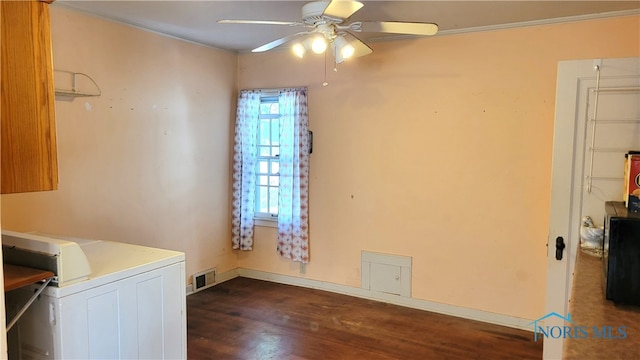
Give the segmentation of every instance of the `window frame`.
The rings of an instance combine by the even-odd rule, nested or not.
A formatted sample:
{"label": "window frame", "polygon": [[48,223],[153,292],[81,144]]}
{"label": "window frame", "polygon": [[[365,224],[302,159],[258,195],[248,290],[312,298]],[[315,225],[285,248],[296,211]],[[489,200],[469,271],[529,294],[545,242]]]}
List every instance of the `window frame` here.
{"label": "window frame", "polygon": [[[260,206],[260,187],[266,187],[269,189],[275,188],[279,188],[279,172],[273,172],[273,164],[277,163],[279,168],[279,138],[276,146],[274,145],[273,120],[278,120],[278,138],[279,136],[279,122],[281,115],[278,108],[278,114],[268,113],[262,113],[262,105],[266,103],[269,104],[279,104],[279,94],[275,93],[263,93],[260,98],[260,112],[257,127],[258,127],[256,143],[256,152],[257,156],[255,178],[255,187],[256,191],[254,207],[254,221],[256,225],[261,226],[277,227],[278,214],[271,212],[262,212],[258,211]],[[269,120],[269,133],[270,144],[260,144],[261,128],[263,120]],[[267,163],[267,172],[260,172],[260,164],[265,162]],[[261,155],[261,149],[268,148],[270,155]],[[267,184],[260,184],[260,177],[267,177]],[[278,185],[271,185],[271,179],[276,176]],[[267,193],[267,207],[270,207],[269,191]],[[274,148],[277,148],[277,154],[274,155]]]}

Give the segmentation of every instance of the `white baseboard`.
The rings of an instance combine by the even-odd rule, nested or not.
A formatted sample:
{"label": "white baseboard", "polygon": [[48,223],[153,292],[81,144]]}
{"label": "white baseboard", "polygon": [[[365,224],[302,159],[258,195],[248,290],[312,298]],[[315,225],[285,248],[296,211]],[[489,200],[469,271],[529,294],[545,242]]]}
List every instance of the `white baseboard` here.
{"label": "white baseboard", "polygon": [[216,277],[216,284],[218,284],[232,279],[240,276],[239,273],[240,268],[237,268],[226,272],[217,274]]}
{"label": "white baseboard", "polygon": [[483,322],[529,331],[533,332],[533,327],[529,325],[534,320],[521,318],[479,310],[413,298],[403,297],[396,295],[377,292],[359,288],[316,280],[272,273],[242,268],[238,268],[227,272],[216,274],[216,285],[239,276],[249,278],[327,291],[355,297],[388,303],[401,306],[448,315]]}
{"label": "white baseboard", "polygon": [[534,320],[521,318],[479,310],[413,298],[403,297],[396,295],[377,292],[359,288],[316,280],[277,274],[242,268],[238,268],[237,272],[239,276],[244,277],[321,290],[372,300],[379,301],[396,305],[453,316],[473,320],[529,331],[533,332],[533,328],[530,324]]}

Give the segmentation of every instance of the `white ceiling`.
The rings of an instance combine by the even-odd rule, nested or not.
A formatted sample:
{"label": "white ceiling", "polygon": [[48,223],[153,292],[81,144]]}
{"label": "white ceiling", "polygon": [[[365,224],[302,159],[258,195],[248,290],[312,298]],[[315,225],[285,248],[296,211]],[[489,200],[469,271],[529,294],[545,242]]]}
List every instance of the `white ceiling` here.
{"label": "white ceiling", "polygon": [[[281,37],[295,33],[300,29],[287,26],[261,25],[217,24],[219,19],[236,19],[301,21],[301,7],[308,1],[220,1],[216,0],[200,1],[159,1],[149,0],[127,1],[98,1],[58,0],[52,5],[69,8],[210,46],[240,52],[247,51]],[[466,31],[474,31],[513,26],[640,13],[640,0],[628,1],[476,1],[361,1],[366,5],[353,16],[350,21],[376,21],[374,20],[433,22],[439,25],[440,35]],[[384,34],[361,34],[360,38],[368,42],[394,38]]]}

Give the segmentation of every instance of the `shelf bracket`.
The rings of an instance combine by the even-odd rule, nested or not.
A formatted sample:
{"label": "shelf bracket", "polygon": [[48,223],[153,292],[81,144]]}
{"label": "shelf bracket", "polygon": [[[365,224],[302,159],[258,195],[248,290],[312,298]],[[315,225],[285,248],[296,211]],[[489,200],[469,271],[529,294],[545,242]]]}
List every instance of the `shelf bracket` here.
{"label": "shelf bracket", "polygon": [[[54,70],[55,76],[54,74],[56,84],[60,80],[64,79],[64,82],[71,85],[65,88],[55,88],[55,95],[65,97],[94,97],[101,96],[101,90],[97,84],[89,75],[82,73],[63,70]],[[78,84],[81,82],[83,90],[78,90]],[[91,89],[84,90],[89,87]]]}

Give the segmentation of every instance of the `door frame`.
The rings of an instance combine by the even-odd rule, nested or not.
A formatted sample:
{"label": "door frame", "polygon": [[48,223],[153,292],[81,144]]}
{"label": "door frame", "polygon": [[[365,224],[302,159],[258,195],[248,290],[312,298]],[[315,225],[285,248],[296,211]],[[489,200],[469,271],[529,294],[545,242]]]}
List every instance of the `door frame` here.
{"label": "door frame", "polygon": [[[551,192],[549,231],[547,247],[547,269],[546,308],[547,314],[554,312],[566,316],[569,310],[569,303],[576,255],[578,250],[580,221],[582,202],[582,189],[584,182],[584,140],[587,114],[585,112],[589,88],[594,88],[597,74],[595,70],[596,64],[600,69],[600,81],[607,79],[622,79],[640,76],[640,58],[626,58],[622,59],[600,59],[565,61],[559,62],[558,67],[553,149]],[[544,338],[543,359],[558,359],[562,357],[564,338]],[[561,260],[555,260],[557,237],[562,237],[566,247]],[[545,320],[545,326],[563,326],[563,319],[555,315]]]}

